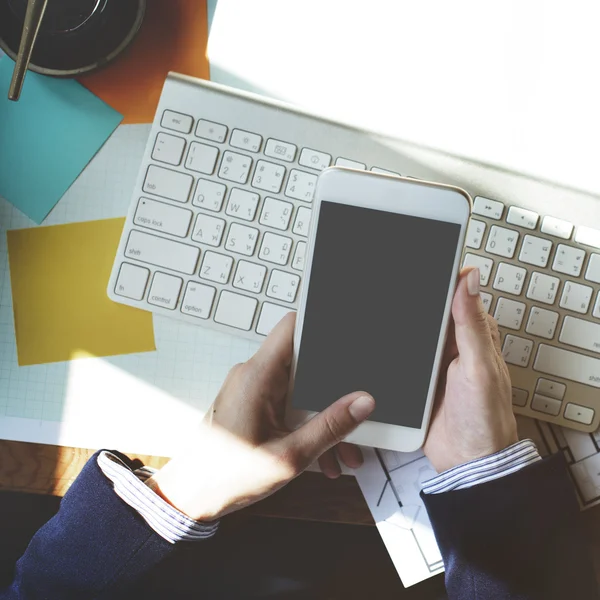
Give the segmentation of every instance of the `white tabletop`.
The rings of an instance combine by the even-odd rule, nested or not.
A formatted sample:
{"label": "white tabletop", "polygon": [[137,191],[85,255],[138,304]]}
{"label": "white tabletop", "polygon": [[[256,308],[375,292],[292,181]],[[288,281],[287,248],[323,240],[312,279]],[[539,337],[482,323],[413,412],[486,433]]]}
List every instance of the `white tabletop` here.
{"label": "white tabletop", "polygon": [[218,0],[208,42],[212,79],[284,99],[336,119],[351,122],[414,142],[596,194],[600,194],[600,79],[598,75],[600,4],[594,1],[512,0],[485,2],[478,0],[326,0],[256,0],[249,2]]}

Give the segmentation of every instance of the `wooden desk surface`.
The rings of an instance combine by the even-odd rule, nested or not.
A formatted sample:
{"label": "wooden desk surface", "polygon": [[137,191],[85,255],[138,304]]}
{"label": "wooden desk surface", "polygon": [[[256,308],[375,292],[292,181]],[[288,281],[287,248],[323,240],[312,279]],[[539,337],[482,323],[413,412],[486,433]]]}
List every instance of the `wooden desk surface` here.
{"label": "wooden desk surface", "polygon": [[[328,480],[320,474],[308,472],[303,474],[275,495],[251,507],[250,512],[264,516],[304,519],[333,522],[370,525],[374,523],[355,478],[345,476],[335,480]],[[63,496],[95,450],[0,440],[0,490],[25,492]],[[159,468],[167,462],[166,458],[143,455],[128,454],[133,458],[138,458],[146,465]]]}
{"label": "wooden desk surface", "polygon": [[[252,513],[264,516],[301,519],[367,525],[375,525],[355,478],[344,476],[336,480],[328,480],[320,474],[308,472],[302,475],[274,495],[250,508]],[[0,440],[0,491],[18,491],[62,496],[67,490],[93,452],[93,450],[17,442]],[[582,513],[584,527],[588,533],[598,581],[600,586],[600,505]],[[167,462],[166,458],[138,455],[129,455],[141,460],[147,465],[159,468]]]}

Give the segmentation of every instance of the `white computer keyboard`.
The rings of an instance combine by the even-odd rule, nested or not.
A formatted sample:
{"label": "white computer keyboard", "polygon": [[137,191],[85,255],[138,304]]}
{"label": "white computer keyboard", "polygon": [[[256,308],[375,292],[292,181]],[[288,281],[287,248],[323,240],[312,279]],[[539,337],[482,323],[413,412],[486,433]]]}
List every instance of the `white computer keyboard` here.
{"label": "white computer keyboard", "polygon": [[[318,173],[330,164],[443,181],[440,174],[408,160],[389,139],[322,119],[269,100],[185,76],[170,74],[165,84],[150,135],[107,291],[114,301],[261,341],[285,313],[296,308],[302,276],[312,198]],[[597,429],[600,418],[600,230],[584,226],[576,228],[569,222],[478,195],[477,186],[462,185],[475,197],[463,263],[481,268],[482,297],[486,307],[499,321],[505,358],[511,369],[514,411],[586,432]],[[435,240],[423,240],[424,247]]]}

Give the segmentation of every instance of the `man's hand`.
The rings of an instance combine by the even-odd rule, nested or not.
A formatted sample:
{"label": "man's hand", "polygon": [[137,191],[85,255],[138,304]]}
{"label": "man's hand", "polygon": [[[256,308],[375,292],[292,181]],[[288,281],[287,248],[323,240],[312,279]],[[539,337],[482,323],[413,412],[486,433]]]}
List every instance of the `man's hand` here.
{"label": "man's hand", "polygon": [[518,441],[516,425],[511,402],[511,383],[507,366],[501,354],[500,337],[496,321],[485,313],[479,294],[479,269],[473,269],[462,273],[453,302],[452,311],[454,326],[449,335],[432,421],[424,449],[425,453],[435,468],[439,472],[501,450]]}
{"label": "man's hand", "polygon": [[359,448],[340,442],[371,414],[375,405],[373,398],[363,392],[356,392],[341,398],[296,431],[291,432],[285,427],[284,418],[293,348],[294,314],[288,314],[274,329],[254,356],[245,363],[237,365],[230,371],[222,388],[203,422],[202,429],[186,454],[172,460],[148,481],[152,488],[175,507],[196,520],[213,520],[263,499],[285,485],[318,459],[325,474],[334,478],[341,473],[335,452],[349,467],[358,467],[363,462]]}

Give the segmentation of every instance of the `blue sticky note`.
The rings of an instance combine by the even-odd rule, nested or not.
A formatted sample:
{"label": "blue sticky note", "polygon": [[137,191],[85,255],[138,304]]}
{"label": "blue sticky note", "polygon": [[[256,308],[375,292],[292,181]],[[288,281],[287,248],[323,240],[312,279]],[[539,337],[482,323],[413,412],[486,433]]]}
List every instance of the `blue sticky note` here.
{"label": "blue sticky note", "polygon": [[74,80],[60,79],[27,72],[19,102],[8,101],[7,96],[14,64],[7,56],[0,59],[0,195],[37,223],[41,223],[115,129],[122,119],[121,115]]}

